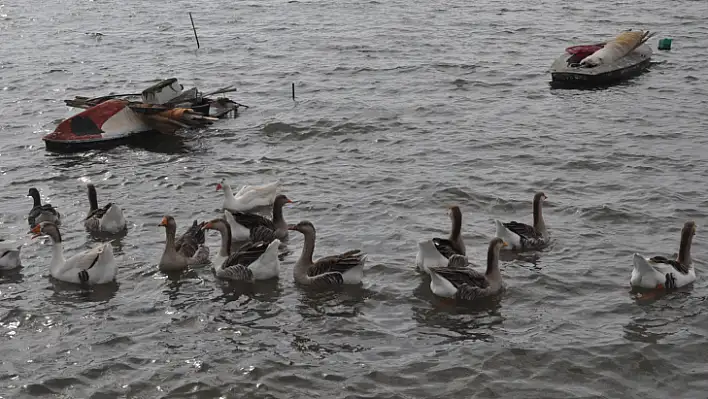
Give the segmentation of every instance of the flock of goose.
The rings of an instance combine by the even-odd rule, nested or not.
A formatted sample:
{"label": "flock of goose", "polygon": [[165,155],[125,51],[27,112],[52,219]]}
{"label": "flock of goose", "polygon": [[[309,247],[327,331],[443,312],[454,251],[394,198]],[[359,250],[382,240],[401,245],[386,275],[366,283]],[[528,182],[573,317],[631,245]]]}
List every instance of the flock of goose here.
{"label": "flock of goose", "polygon": [[[297,231],[305,237],[302,251],[293,269],[293,278],[298,284],[322,287],[361,283],[367,255],[357,249],[313,260],[316,238],[315,226],[307,220],[288,225],[283,216],[283,206],[292,202],[286,195],[278,193],[279,182],[253,186],[243,186],[236,194],[223,178],[215,188],[224,192],[223,217],[203,222],[194,221],[186,231],[177,237],[177,223],[171,215],[165,215],[158,226],[164,227],[166,236],[165,248],[158,264],[160,270],[166,272],[186,270],[189,266],[212,264],[218,279],[247,282],[279,278],[280,262],[285,253],[290,231]],[[415,265],[420,272],[430,276],[430,290],[439,297],[469,300],[496,294],[503,288],[499,265],[500,250],[523,251],[544,249],[549,243],[550,237],[543,218],[542,205],[547,196],[540,191],[533,197],[533,221],[531,225],[515,221],[507,222],[495,220],[496,235],[489,243],[485,272],[477,271],[467,257],[462,234],[462,212],[458,206],[449,207],[448,213],[452,226],[449,238],[436,237],[419,242]],[[52,241],[52,256],[49,267],[51,276],[62,281],[86,286],[109,283],[116,279],[118,269],[110,240],[65,259],[60,229],[62,216],[52,204],[42,204],[39,190],[30,187],[28,195],[35,201],[27,219],[34,238],[47,235]],[[697,225],[689,220],[682,229],[679,251],[673,259],[657,256],[648,258],[635,253],[630,281],[631,286],[653,289],[673,289],[692,283],[696,278],[690,252]],[[87,184],[89,210],[83,222],[86,230],[97,236],[107,238],[127,233],[127,223],[121,208],[113,202],[99,208],[94,184]],[[0,270],[21,267],[20,246],[0,241]],[[212,258],[205,242],[208,230],[218,231],[221,241],[219,252]],[[255,211],[264,207],[272,207],[272,218],[262,216]]]}

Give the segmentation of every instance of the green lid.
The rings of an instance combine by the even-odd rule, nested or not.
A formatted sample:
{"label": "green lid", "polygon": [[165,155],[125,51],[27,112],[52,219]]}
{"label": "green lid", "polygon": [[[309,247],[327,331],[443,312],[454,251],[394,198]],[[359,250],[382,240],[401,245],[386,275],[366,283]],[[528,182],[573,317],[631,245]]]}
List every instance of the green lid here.
{"label": "green lid", "polygon": [[658,47],[659,50],[669,50],[671,49],[672,39],[670,38],[664,38],[659,40]]}

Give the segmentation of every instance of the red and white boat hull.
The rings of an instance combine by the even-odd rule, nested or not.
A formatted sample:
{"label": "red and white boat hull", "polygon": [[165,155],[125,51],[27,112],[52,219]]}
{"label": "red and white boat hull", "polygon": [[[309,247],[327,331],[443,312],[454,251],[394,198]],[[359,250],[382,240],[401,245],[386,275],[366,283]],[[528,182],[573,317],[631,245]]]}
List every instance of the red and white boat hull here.
{"label": "red and white boat hull", "polygon": [[61,147],[81,146],[85,144],[118,140],[126,138],[137,133],[145,132],[152,130],[138,114],[131,109],[126,101],[118,100],[107,100],[61,122],[53,132],[43,137],[47,146],[53,145]]}

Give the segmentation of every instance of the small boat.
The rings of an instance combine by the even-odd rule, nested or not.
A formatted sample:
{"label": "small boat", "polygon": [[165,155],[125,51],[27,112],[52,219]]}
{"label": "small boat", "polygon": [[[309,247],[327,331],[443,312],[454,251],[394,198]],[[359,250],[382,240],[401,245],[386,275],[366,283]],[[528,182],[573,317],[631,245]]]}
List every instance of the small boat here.
{"label": "small boat", "polygon": [[121,94],[91,98],[78,96],[65,102],[68,106],[85,109],[85,110],[61,122],[53,132],[43,137],[47,150],[65,152],[69,152],[111,147],[134,140],[136,136],[140,137],[157,134],[174,135],[177,130],[184,128],[195,128],[207,126],[232,112],[236,114],[240,104],[226,98],[210,99],[209,95],[234,91],[230,86],[207,94],[202,94],[195,88],[186,90],[174,77],[160,82],[146,89],[141,94]]}
{"label": "small boat", "polygon": [[645,42],[654,35],[646,31],[624,31],[613,40],[603,43],[568,47],[556,60],[551,66],[552,86],[557,87],[575,87],[602,86],[628,79],[641,73],[649,66],[653,52]]}

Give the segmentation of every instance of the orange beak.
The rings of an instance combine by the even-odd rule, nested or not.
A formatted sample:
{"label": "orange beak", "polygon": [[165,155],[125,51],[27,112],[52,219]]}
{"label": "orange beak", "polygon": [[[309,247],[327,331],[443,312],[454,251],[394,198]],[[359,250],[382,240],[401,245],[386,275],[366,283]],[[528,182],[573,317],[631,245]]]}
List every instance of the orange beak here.
{"label": "orange beak", "polygon": [[201,230],[212,229],[213,229],[213,226],[211,222],[207,222],[204,226],[202,226]]}
{"label": "orange beak", "polygon": [[293,201],[289,199],[288,198],[286,203],[293,203]]}
{"label": "orange beak", "polygon": [[157,226],[167,226],[168,222],[166,217],[163,217],[159,225]]}
{"label": "orange beak", "polygon": [[33,228],[32,228],[30,232],[34,234],[32,237],[32,239],[42,236],[41,229],[40,225],[38,224]]}
{"label": "orange beak", "polygon": [[216,187],[216,191],[218,191],[222,189],[223,187],[219,182]]}

